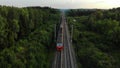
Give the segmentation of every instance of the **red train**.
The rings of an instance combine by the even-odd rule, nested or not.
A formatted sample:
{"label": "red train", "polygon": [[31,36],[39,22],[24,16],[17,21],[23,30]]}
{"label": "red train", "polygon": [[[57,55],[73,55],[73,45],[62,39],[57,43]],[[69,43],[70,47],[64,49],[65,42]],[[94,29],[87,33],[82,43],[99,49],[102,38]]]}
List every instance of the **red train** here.
{"label": "red train", "polygon": [[58,32],[57,42],[57,46],[56,44],[57,51],[61,51],[63,48],[63,25],[61,23],[60,28]]}

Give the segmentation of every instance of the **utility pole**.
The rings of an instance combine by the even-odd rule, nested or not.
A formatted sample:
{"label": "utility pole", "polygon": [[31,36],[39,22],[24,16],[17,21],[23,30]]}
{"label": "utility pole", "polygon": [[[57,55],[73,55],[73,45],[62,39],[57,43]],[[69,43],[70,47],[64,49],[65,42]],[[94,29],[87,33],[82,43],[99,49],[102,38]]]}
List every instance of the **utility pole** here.
{"label": "utility pole", "polygon": [[[73,24],[71,26],[71,42],[72,44],[72,40],[73,32]],[[76,21],[77,20],[73,19],[73,23],[75,23]]]}
{"label": "utility pole", "polygon": [[56,23],[54,26],[54,41],[56,44]]}
{"label": "utility pole", "polygon": [[73,30],[73,25],[71,25],[71,42],[72,42]]}

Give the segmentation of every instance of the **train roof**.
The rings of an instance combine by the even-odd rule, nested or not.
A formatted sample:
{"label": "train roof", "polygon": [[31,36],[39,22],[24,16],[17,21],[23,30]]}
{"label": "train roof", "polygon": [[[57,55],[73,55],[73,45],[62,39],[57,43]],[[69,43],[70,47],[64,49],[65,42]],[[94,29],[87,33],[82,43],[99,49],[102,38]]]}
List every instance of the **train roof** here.
{"label": "train roof", "polygon": [[64,26],[61,24],[60,27],[61,28]]}

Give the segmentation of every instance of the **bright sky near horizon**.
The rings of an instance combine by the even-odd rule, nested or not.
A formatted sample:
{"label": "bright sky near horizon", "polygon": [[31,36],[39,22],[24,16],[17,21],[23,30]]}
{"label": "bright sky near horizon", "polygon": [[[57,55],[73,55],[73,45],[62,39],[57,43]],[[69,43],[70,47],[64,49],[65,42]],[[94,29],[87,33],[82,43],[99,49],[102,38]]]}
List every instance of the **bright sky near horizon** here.
{"label": "bright sky near horizon", "polygon": [[65,9],[68,8],[66,9],[73,8],[95,8],[106,9],[120,7],[120,0],[0,0],[0,5],[13,6],[19,7],[34,6],[43,6],[41,7],[46,6],[47,6],[55,8]]}

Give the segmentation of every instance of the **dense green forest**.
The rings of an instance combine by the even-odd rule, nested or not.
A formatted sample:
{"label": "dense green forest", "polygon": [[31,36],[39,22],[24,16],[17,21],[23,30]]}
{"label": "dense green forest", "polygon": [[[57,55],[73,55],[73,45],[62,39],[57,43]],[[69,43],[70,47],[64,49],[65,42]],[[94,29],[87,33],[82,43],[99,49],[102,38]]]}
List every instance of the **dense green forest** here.
{"label": "dense green forest", "polygon": [[[77,9],[69,10],[67,13],[67,21],[69,25],[69,28],[72,24],[73,26],[73,45],[75,49],[78,65],[79,68],[120,68],[120,18],[120,8],[114,8],[112,9],[107,10],[93,9],[94,10]],[[71,29],[70,27],[69,29]]]}
{"label": "dense green forest", "polygon": [[0,6],[0,68],[50,68],[51,63],[51,59],[53,56],[54,48],[53,44],[54,30],[54,24],[58,22],[59,22],[60,17],[60,13],[59,10],[46,7],[32,7],[20,8],[14,7]]}

